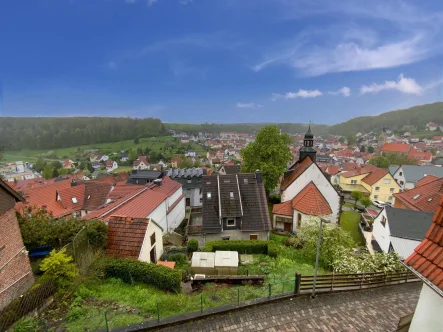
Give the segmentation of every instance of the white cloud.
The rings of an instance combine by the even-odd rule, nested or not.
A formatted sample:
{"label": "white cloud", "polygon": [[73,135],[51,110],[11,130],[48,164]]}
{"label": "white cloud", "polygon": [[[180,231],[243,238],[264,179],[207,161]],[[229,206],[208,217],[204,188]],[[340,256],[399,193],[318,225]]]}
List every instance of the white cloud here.
{"label": "white cloud", "polygon": [[342,87],[342,88],[336,91],[333,91],[327,92],[331,95],[343,95],[345,97],[349,97],[351,94],[351,89],[348,87]]}
{"label": "white cloud", "polygon": [[[326,15],[331,18],[321,29],[313,28],[308,28],[298,33],[295,37],[280,44],[268,46],[269,52],[263,52],[262,60],[256,62],[251,68],[255,71],[259,71],[274,65],[281,65],[288,66],[307,76],[317,76],[329,73],[367,70],[396,67],[417,62],[439,54],[443,51],[443,11],[425,12],[419,8],[406,4],[402,1],[371,0],[371,3],[351,0],[342,0],[333,2],[324,0],[301,1],[279,0],[284,4],[281,8],[284,19],[308,19],[306,17]],[[340,20],[333,18],[340,17]]]}
{"label": "white cloud", "polygon": [[299,98],[313,98],[318,97],[323,95],[322,91],[316,90],[303,90],[301,89],[297,92],[288,92],[284,94],[280,94],[274,93],[273,92],[271,100],[275,101],[279,99],[286,99],[284,100]]}
{"label": "white cloud", "polygon": [[148,0],[147,5],[150,6],[151,6],[158,2],[158,0]]}
{"label": "white cloud", "polygon": [[261,108],[262,106],[262,105],[251,102],[249,103],[244,103],[238,102],[237,104],[236,102],[236,107],[239,108],[245,108],[252,109]]}
{"label": "white cloud", "polygon": [[407,94],[422,95],[424,88],[417,83],[414,78],[408,78],[401,74],[397,81],[386,81],[380,84],[373,83],[369,86],[363,85],[360,89],[361,94],[376,93],[387,90],[395,90]]}

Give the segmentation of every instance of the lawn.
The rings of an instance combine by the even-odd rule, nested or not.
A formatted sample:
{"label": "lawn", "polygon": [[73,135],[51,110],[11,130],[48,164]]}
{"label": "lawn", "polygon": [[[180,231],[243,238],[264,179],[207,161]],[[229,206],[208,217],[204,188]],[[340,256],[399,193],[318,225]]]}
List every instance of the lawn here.
{"label": "lawn", "polygon": [[358,245],[364,245],[363,239],[362,238],[358,230],[358,225],[360,221],[360,213],[353,211],[343,211],[340,218],[340,225],[341,227],[349,232],[356,243]]}
{"label": "lawn", "polygon": [[[171,136],[162,137],[140,138],[139,140],[139,144],[134,144],[133,140],[128,140],[116,142],[102,143],[92,144],[65,148],[38,150],[31,150],[9,151],[4,151],[4,159],[7,161],[14,161],[19,160],[33,162],[41,155],[52,151],[60,159],[67,156],[73,156],[78,149],[83,152],[85,150],[97,150],[101,153],[108,154],[122,150],[135,149],[140,145],[143,149],[147,147],[157,152],[164,147],[166,142],[170,142],[175,139]],[[205,154],[204,148],[198,144],[191,142],[192,149],[201,155]]]}

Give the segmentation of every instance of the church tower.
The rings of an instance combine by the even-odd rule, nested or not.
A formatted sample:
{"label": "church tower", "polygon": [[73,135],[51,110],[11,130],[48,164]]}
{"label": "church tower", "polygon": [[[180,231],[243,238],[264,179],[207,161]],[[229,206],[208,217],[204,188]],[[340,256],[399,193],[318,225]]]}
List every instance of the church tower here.
{"label": "church tower", "polygon": [[303,146],[300,150],[299,155],[299,162],[303,161],[308,155],[314,163],[315,161],[316,163],[316,151],[314,147],[314,136],[311,131],[310,125],[307,133],[305,134]]}

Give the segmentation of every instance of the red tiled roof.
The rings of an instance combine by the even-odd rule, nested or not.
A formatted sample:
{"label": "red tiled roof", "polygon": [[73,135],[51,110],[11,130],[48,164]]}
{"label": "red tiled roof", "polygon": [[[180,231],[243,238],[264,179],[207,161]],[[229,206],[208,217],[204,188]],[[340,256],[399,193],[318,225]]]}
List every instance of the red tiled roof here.
{"label": "red tiled roof", "polygon": [[313,164],[313,161],[309,158],[311,157],[307,157],[300,162],[295,163],[291,168],[291,172],[284,178],[281,186],[281,190],[284,190],[293,182],[308,168]]}
{"label": "red tiled roof", "polygon": [[110,220],[108,224],[108,244],[106,254],[110,256],[115,256],[125,258],[131,258],[138,259],[144,240],[146,231],[149,223],[149,219],[125,220]]}
{"label": "red tiled roof", "polygon": [[408,153],[411,147],[412,146],[408,144],[396,143],[385,143],[382,148],[382,151],[385,152],[391,152]]}
{"label": "red tiled roof", "polygon": [[75,186],[64,188],[57,191],[60,197],[60,201],[64,208],[70,212],[77,211],[82,209],[85,196],[85,184],[80,184]]}
{"label": "red tiled roof", "polygon": [[161,192],[165,194],[169,197],[173,195],[182,185],[180,183],[173,180],[170,177],[166,176],[162,178],[162,185],[161,187],[157,186],[154,186],[153,189],[154,191]]}
{"label": "red tiled roof", "polygon": [[[385,169],[378,169],[371,171],[367,176],[362,179],[362,181],[372,186],[374,184],[386,175],[389,172]],[[394,180],[392,179],[392,181],[396,181]]]}
{"label": "red tiled roof", "polygon": [[340,174],[340,176],[347,178],[353,177],[359,175],[368,174],[377,169],[377,167],[368,164],[362,167],[358,166],[356,166],[356,168],[352,170],[344,172],[345,173]]}
{"label": "red tiled roof", "polygon": [[292,217],[293,215],[292,201],[288,201],[283,203],[277,204],[276,203],[273,207],[272,213],[278,215],[282,215]]}
{"label": "red tiled roof", "polygon": [[429,175],[425,176],[421,179],[416,182],[415,186],[418,187],[429,183],[438,179],[438,177],[432,175]]}
{"label": "red tiled roof", "polygon": [[302,190],[296,195],[292,201],[292,207],[298,211],[308,215],[320,216],[324,215],[328,215],[332,213],[330,206],[324,197],[313,183],[311,182]]}
{"label": "red tiled roof", "polygon": [[410,209],[418,211],[430,212],[435,213],[439,207],[438,203],[443,193],[443,178],[438,178],[435,180],[427,183],[412,189],[399,193],[392,195]]}
{"label": "red tiled roof", "polygon": [[432,161],[432,153],[430,152],[419,152],[412,148],[408,155],[408,158],[413,159],[427,161]]}
{"label": "red tiled roof", "polygon": [[330,175],[335,175],[340,172],[340,167],[338,166],[328,166],[326,172]]}
{"label": "red tiled roof", "polygon": [[404,263],[410,266],[422,276],[442,291],[443,291],[443,196],[439,202],[439,206],[434,216],[433,223],[429,229],[424,240],[416,247],[414,251],[409,257],[405,259]]}
{"label": "red tiled roof", "polygon": [[133,193],[143,188],[145,186],[141,185],[126,184],[122,184],[114,187],[114,189],[108,194],[107,198],[112,198],[110,199],[122,197],[130,193]]}

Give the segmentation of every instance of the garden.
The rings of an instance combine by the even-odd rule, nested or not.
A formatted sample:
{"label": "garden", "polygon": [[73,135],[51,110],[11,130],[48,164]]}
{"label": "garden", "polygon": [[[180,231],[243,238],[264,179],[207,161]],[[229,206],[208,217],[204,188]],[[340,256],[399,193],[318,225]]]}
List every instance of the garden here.
{"label": "garden", "polygon": [[[54,250],[38,267],[43,273],[38,282],[51,279],[56,281],[58,291],[52,304],[37,318],[23,318],[16,324],[15,331],[43,330],[52,331],[91,331],[125,325],[203,310],[228,304],[235,304],[246,301],[294,291],[296,273],[313,276],[319,227],[316,223],[303,225],[294,237],[272,234],[269,241],[209,241],[204,248],[197,248],[197,243],[190,240],[187,247],[166,247],[161,259],[177,262],[174,270],[161,266],[128,259],[114,258],[97,255],[95,260],[86,273],[80,273],[74,261],[66,250]],[[335,272],[344,273],[383,271],[397,271],[403,268],[395,255],[378,254],[374,256],[364,253],[354,253],[356,243],[347,231],[339,227],[326,226],[323,230],[323,242],[321,248],[318,274]],[[241,257],[245,254],[252,258],[240,264],[238,273],[244,275],[261,275],[265,277],[264,284],[255,286],[247,284],[239,286],[207,283],[194,291],[184,277],[189,273],[190,263],[190,255],[197,250],[201,251],[232,250],[238,251]],[[49,227],[59,227],[56,222],[37,231],[36,220],[27,221],[33,225],[21,226],[27,229],[24,233],[25,245],[38,245],[49,242],[58,248],[57,243],[65,243],[67,239],[54,239]],[[95,222],[94,226],[89,229],[87,233],[92,243],[102,246],[105,233],[102,224]],[[70,221],[61,221],[66,223],[64,228],[69,230]],[[72,229],[65,237],[72,237]]]}

